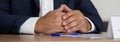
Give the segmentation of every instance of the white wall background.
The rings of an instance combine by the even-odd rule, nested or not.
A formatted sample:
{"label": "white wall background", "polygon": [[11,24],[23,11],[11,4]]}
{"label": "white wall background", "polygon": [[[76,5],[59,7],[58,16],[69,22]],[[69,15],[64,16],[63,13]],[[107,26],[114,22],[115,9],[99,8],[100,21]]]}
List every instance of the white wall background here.
{"label": "white wall background", "polygon": [[97,9],[103,21],[108,21],[109,19],[109,17],[114,16],[120,16],[120,0],[91,0]]}

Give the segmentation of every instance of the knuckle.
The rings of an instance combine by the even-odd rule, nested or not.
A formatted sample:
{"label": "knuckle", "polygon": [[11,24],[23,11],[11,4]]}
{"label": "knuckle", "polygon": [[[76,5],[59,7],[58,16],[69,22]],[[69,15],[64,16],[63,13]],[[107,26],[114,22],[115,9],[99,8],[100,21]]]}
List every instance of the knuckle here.
{"label": "knuckle", "polygon": [[70,24],[72,27],[76,25],[76,24],[77,23],[73,22]]}
{"label": "knuckle", "polygon": [[72,28],[76,26],[78,24],[74,22],[72,23],[71,23],[68,25]]}
{"label": "knuckle", "polygon": [[72,16],[73,19],[77,19],[75,18],[79,16],[76,15]]}
{"label": "knuckle", "polygon": [[71,22],[72,17],[71,19],[70,17],[67,21],[67,22]]}
{"label": "knuckle", "polygon": [[73,21],[74,26],[78,25],[79,24],[76,20],[74,23]]}
{"label": "knuckle", "polygon": [[74,24],[69,24],[70,29],[73,25]]}
{"label": "knuckle", "polygon": [[64,17],[67,18],[68,16],[68,14],[65,14]]}
{"label": "knuckle", "polygon": [[72,16],[72,12],[71,12],[66,15],[71,16]]}
{"label": "knuckle", "polygon": [[77,18],[74,16],[70,18],[69,19],[70,22],[76,21]]}
{"label": "knuckle", "polygon": [[68,28],[70,28],[70,25],[67,25]]}

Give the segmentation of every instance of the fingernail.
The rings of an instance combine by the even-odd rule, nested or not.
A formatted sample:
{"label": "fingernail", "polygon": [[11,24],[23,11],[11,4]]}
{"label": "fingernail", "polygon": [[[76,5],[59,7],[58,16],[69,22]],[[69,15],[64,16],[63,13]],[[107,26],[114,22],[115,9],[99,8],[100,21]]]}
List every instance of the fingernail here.
{"label": "fingernail", "polygon": [[63,19],[66,19],[66,16],[63,16]]}
{"label": "fingernail", "polygon": [[66,25],[66,22],[63,22],[63,25]]}
{"label": "fingernail", "polygon": [[68,29],[67,25],[66,27],[65,25],[65,29]]}
{"label": "fingernail", "polygon": [[66,30],[70,33],[72,31],[68,30]]}

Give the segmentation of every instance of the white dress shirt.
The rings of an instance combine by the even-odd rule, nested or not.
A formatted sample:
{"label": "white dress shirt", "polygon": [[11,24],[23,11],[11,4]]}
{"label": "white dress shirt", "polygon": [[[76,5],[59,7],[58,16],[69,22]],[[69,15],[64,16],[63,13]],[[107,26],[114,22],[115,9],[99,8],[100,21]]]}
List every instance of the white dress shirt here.
{"label": "white dress shirt", "polygon": [[[31,17],[27,20],[21,25],[19,33],[20,31],[20,33],[31,34],[35,34],[34,30],[35,26],[36,23],[38,19],[42,16],[43,16],[48,12],[54,9],[53,5],[54,7],[54,1],[52,0],[39,0],[40,2],[40,10],[39,17]],[[85,17],[91,24],[91,26],[92,26],[90,31],[87,32],[91,32],[95,30],[95,26],[91,20],[89,18]]]}

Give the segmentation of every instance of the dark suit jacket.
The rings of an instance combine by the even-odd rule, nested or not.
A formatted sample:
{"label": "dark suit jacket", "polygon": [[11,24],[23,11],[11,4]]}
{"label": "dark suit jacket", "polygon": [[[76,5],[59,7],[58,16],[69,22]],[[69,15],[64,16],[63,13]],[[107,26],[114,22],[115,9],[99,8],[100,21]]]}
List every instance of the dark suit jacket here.
{"label": "dark suit jacket", "polygon": [[[39,1],[37,0],[0,0],[0,34],[5,33],[3,34],[10,33],[19,33],[20,27],[29,17],[37,17],[39,13]],[[95,31],[92,32],[95,33],[100,32],[100,28],[102,28],[102,24],[103,25],[101,20],[98,14],[98,13],[93,5],[90,1],[91,0],[54,0],[54,9],[58,8],[58,6],[59,8],[61,4],[65,4],[69,7],[74,10],[77,10],[75,9],[79,10],[84,13],[85,16],[92,20],[95,25],[96,28]]]}

